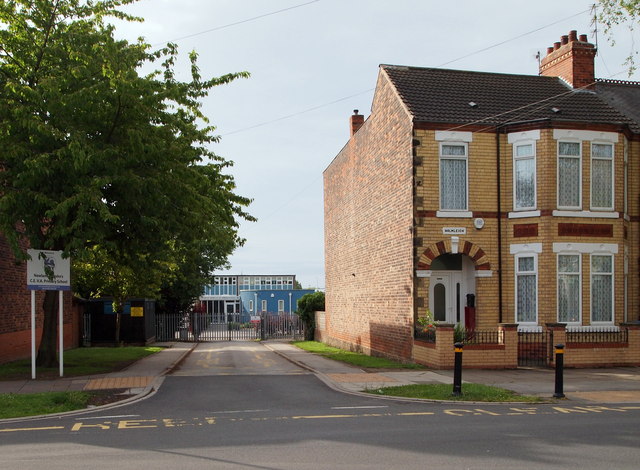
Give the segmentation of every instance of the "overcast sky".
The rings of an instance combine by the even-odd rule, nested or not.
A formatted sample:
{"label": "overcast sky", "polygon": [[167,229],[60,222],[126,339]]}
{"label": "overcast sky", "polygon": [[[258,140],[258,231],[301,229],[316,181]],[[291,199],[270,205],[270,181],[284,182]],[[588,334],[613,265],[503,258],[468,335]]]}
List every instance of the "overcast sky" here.
{"label": "overcast sky", "polygon": [[[177,43],[184,61],[177,65],[184,79],[188,78],[187,54],[194,49],[199,54],[202,76],[207,77],[248,70],[252,76],[214,89],[203,107],[222,139],[212,150],[235,164],[230,170],[237,184],[237,194],[254,199],[249,211],[259,222],[242,224],[240,234],[248,241],[230,257],[231,274],[295,274],[304,287],[324,287],[322,172],[347,142],[349,135],[348,119],[355,108],[368,117],[379,64],[407,65],[521,74],[538,74],[537,52],[546,53],[546,48],[574,29],[594,42],[589,0],[467,0],[463,1],[405,0],[143,0],[125,10],[145,18],[146,22],[118,25],[118,35],[132,40],[142,35],[151,45],[160,46],[169,41]],[[628,30],[618,27],[616,47],[611,47],[599,31],[596,77],[639,80],[638,73],[629,78],[621,65],[634,42]]]}

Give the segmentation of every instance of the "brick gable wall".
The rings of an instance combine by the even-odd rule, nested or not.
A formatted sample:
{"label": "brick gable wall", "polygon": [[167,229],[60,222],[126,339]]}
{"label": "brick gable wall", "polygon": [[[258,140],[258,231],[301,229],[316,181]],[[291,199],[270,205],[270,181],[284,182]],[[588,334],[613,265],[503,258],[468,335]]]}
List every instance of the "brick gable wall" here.
{"label": "brick gable wall", "polygon": [[325,222],[326,326],[323,337],[326,342],[348,348],[403,359],[411,358],[413,314],[412,253],[413,199],[412,131],[410,119],[381,72],[371,115],[324,172]]}

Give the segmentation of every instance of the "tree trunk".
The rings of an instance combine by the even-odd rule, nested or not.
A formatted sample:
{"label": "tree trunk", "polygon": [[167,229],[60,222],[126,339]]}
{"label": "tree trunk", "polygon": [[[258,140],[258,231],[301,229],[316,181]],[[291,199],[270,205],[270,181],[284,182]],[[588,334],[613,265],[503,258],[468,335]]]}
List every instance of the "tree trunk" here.
{"label": "tree trunk", "polygon": [[43,305],[44,316],[43,323],[41,340],[36,361],[36,365],[40,367],[54,367],[58,366],[58,362],[56,346],[57,342],[57,326],[58,304],[58,291],[52,290],[46,290]]}

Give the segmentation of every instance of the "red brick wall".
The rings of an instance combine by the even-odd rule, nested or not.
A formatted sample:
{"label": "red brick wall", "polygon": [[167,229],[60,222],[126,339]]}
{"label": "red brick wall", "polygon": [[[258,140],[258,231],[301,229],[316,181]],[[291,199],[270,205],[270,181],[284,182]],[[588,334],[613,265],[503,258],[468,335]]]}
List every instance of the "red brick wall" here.
{"label": "red brick wall", "polygon": [[412,240],[413,210],[412,128],[410,119],[381,71],[371,115],[324,172],[325,220],[326,326],[323,336],[326,342],[351,349],[403,359],[411,359],[413,314],[413,244]]}
{"label": "red brick wall", "polygon": [[[31,351],[31,295],[26,285],[26,263],[18,263],[13,255],[5,237],[0,234],[0,363],[22,358],[30,357]],[[80,305],[72,305],[72,295],[68,292],[64,293],[64,318],[65,348],[78,347],[80,338],[82,314]],[[36,340],[39,345],[43,317],[42,313],[43,291],[36,291]]]}

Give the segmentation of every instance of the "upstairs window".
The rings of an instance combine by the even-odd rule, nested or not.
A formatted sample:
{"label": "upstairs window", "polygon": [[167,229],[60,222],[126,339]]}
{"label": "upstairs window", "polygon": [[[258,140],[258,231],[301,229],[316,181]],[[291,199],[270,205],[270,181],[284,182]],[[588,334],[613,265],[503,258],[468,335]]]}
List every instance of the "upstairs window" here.
{"label": "upstairs window", "polygon": [[613,210],[613,144],[592,143],[591,148],[591,208],[597,210]]}
{"label": "upstairs window", "polygon": [[468,189],[467,166],[467,145],[463,143],[458,144],[454,143],[442,143],[440,147],[440,204],[441,210],[454,210],[466,211],[468,206]]}
{"label": "upstairs window", "polygon": [[514,158],[514,210],[533,210],[536,206],[536,172],[535,143],[530,142],[521,144],[514,144],[513,148]]}
{"label": "upstairs window", "polygon": [[581,143],[577,142],[566,142],[560,141],[558,144],[558,207],[566,209],[581,209]]}

